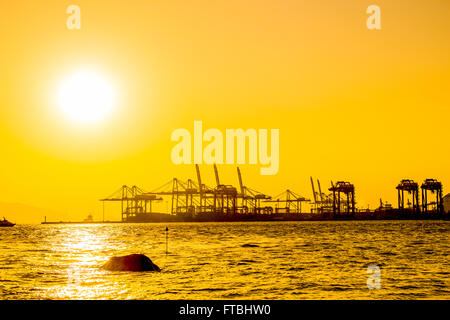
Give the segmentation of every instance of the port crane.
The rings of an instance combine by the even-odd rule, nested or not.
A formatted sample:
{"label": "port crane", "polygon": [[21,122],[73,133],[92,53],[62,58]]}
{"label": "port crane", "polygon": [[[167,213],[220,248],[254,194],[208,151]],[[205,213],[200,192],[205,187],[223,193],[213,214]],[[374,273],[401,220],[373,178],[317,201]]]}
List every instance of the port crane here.
{"label": "port crane", "polygon": [[409,194],[411,195],[412,203],[412,212],[415,213],[419,213],[420,211],[419,200],[419,191],[418,183],[412,180],[408,179],[404,179],[397,185],[396,189],[398,190],[398,206],[400,210],[405,210],[405,191]]}
{"label": "port crane", "polygon": [[[355,214],[355,189],[354,185],[349,182],[342,181],[338,181],[335,185],[331,182],[332,187],[329,188],[329,191],[331,191],[333,196],[332,209],[333,207],[333,215],[338,216],[345,212],[346,216]],[[346,198],[341,199],[341,192]]]}
{"label": "port crane", "polygon": [[[164,196],[170,196],[172,204],[170,214],[188,218],[183,221],[232,221],[265,219],[270,217],[255,217],[260,214],[277,215],[274,219],[292,218],[294,220],[302,220],[307,216],[293,215],[302,213],[302,206],[304,202],[310,202],[312,206],[311,212],[318,214],[320,218],[332,218],[336,216],[343,218],[351,218],[355,213],[355,188],[352,183],[344,181],[331,182],[330,193],[323,192],[320,181],[310,177],[313,196],[313,202],[289,189],[272,198],[265,194],[246,186],[243,181],[241,170],[237,167],[239,187],[224,184],[220,179],[218,167],[214,163],[215,187],[210,187],[203,183],[199,165],[195,165],[196,179],[181,180],[177,178],[173,178],[162,186],[150,192],[136,186],[131,187],[124,185],[109,196],[101,200],[104,206],[106,202],[117,202],[121,204],[122,221],[126,222],[151,221],[157,213],[153,211],[153,203],[162,201]],[[422,212],[432,214],[443,214],[442,183],[434,179],[426,179],[420,187],[422,192],[422,202],[419,206],[419,185],[412,180],[404,179],[397,186],[399,206],[397,210],[380,200],[380,207],[373,212],[378,216],[386,214],[390,215],[416,213]],[[359,214],[373,213],[368,210],[357,212]],[[408,204],[411,198],[411,208],[405,208]]]}
{"label": "port crane", "polygon": [[239,196],[241,200],[241,204],[240,208],[243,213],[259,214],[263,213],[264,214],[269,214],[273,212],[273,208],[266,206],[261,206],[262,201],[270,200],[271,197],[263,193],[248,187],[244,185],[241,172],[239,167],[237,167],[237,172],[239,183],[240,188],[240,192]]}
{"label": "port crane", "polygon": [[213,191],[214,203],[214,208],[216,213],[225,214],[235,214],[237,211],[237,203],[238,193],[236,188],[231,185],[220,184],[219,173],[216,164],[214,164],[214,170],[216,181],[216,187]]}
{"label": "port crane", "polygon": [[[443,200],[442,183],[434,179],[427,179],[421,184],[422,194],[422,212],[426,213],[433,210],[430,210],[430,206],[434,208],[434,212],[435,211],[442,214],[444,210],[443,205]],[[428,192],[431,192],[431,195],[435,193],[436,197],[435,202],[428,202]]]}
{"label": "port crane", "polygon": [[281,213],[294,214],[302,214],[302,202],[310,202],[310,200],[303,197],[288,189],[283,192],[269,200],[266,200],[263,202],[272,203],[275,205],[275,213],[277,214]]}
{"label": "port crane", "polygon": [[100,199],[103,203],[108,202],[121,202],[121,209],[122,221],[128,221],[139,218],[152,212],[152,202],[159,202],[163,200],[162,198],[156,195],[147,193],[146,191],[136,186],[129,187],[126,185],[124,185],[109,196],[103,199]]}
{"label": "port crane", "polygon": [[313,213],[317,213],[321,214],[325,212],[331,212],[332,210],[332,202],[333,204],[332,195],[330,194],[328,195],[322,192],[321,187],[321,185],[319,179],[317,179],[318,190],[320,191],[316,192],[313,178],[311,176],[310,178],[314,202],[311,204],[313,205],[312,210]]}

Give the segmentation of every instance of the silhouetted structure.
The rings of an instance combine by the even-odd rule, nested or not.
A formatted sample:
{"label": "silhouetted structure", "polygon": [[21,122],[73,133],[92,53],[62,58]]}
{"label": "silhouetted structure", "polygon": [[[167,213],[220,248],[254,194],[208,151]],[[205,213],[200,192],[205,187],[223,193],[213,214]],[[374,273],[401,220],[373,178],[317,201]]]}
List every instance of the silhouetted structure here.
{"label": "silhouetted structure", "polygon": [[398,205],[399,209],[404,210],[405,210],[405,196],[404,192],[407,191],[409,195],[410,193],[412,196],[412,208],[411,208],[413,213],[420,213],[419,199],[418,184],[412,180],[406,179],[400,181],[400,183],[396,188],[398,191]]}
{"label": "silhouetted structure", "polygon": [[273,212],[272,208],[267,206],[262,206],[260,201],[266,201],[271,199],[271,197],[258,191],[244,185],[240,169],[237,166],[237,171],[240,189],[241,192],[237,195],[241,200],[239,208],[239,212],[246,214],[268,214]]}
{"label": "silhouetted structure", "polygon": [[109,196],[109,197],[99,200],[105,202],[121,202],[121,207],[122,221],[137,221],[146,220],[152,213],[152,202],[157,201],[161,201],[162,198],[150,194],[146,194],[144,190],[136,186],[130,187],[124,185],[118,190]]}
{"label": "silhouetted structure", "polygon": [[[238,192],[236,188],[230,185],[220,184],[220,181],[218,171],[216,164],[214,164],[214,169],[216,181],[216,186],[213,193],[214,197],[214,204],[215,212],[219,214],[236,214],[237,210],[237,200]],[[197,169],[199,173],[199,168],[197,165]]]}
{"label": "silhouetted structure", "polygon": [[312,204],[312,212],[315,213],[321,214],[328,213],[332,213],[333,211],[333,194],[328,194],[322,193],[320,182],[317,178],[317,180],[318,192],[316,192],[313,179],[314,178],[310,177],[311,183],[314,202]]}
{"label": "silhouetted structure", "polygon": [[[442,185],[438,180],[428,179],[421,185],[422,191],[422,211],[430,214],[421,216],[406,213],[420,213],[418,184],[412,180],[402,180],[396,187],[398,194],[398,210],[380,200],[380,207],[374,210],[366,209],[356,209],[355,192],[355,187],[351,182],[339,181],[335,184],[331,183],[328,194],[322,192],[319,180],[317,180],[318,192],[316,192],[314,181],[311,176],[311,185],[314,198],[314,202],[288,189],[273,198],[244,185],[240,169],[237,169],[239,188],[222,183],[219,176],[219,171],[214,164],[215,188],[203,184],[199,166],[195,165],[197,181],[189,179],[185,181],[175,178],[151,192],[147,192],[136,186],[130,187],[124,186],[110,196],[100,201],[116,201],[121,203],[122,211],[122,222],[181,221],[240,221],[251,220],[256,221],[279,220],[309,220],[332,219],[426,219],[443,218],[444,204]],[[153,212],[152,204],[163,200],[162,196],[170,196],[171,205],[170,214]],[[302,205],[306,202],[312,203],[311,212],[302,212]],[[408,208],[405,207],[406,191],[412,198],[412,204],[407,202]],[[436,195],[436,201],[429,202],[428,197],[429,192]]]}
{"label": "silhouetted structure", "polygon": [[444,214],[450,214],[450,194],[448,194],[443,197],[443,208]]}
{"label": "silhouetted structure", "polygon": [[288,189],[284,192],[278,195],[271,200],[266,200],[263,202],[273,203],[274,205],[275,213],[278,214],[282,213],[285,214],[302,214],[302,209],[301,202],[310,202],[310,200],[303,197]]}
{"label": "silhouetted structure", "polygon": [[[339,181],[334,186],[332,183],[332,187],[328,190],[333,192],[333,215],[341,215],[344,211],[348,215],[355,213],[355,190],[354,185],[349,182]],[[346,196],[346,199],[341,199],[341,192]]]}
{"label": "silhouetted structure", "polygon": [[[434,179],[426,179],[421,186],[422,192],[422,211],[425,213],[430,212],[429,207],[434,205],[434,211],[441,214],[444,212],[443,202],[442,183]],[[436,195],[436,202],[428,202],[428,192],[435,193]]]}
{"label": "silhouetted structure", "polygon": [[216,187],[213,188],[203,184],[199,166],[196,164],[197,183],[190,179],[184,182],[176,178],[157,189],[145,194],[157,196],[171,196],[171,214],[190,218],[195,217],[199,218],[214,215],[234,215],[238,214],[242,215],[263,214],[270,214],[273,208],[261,206],[261,201],[271,199],[271,197],[243,185],[241,173],[238,167],[238,175],[240,187],[240,192],[232,185],[221,184],[216,164],[214,170],[216,183]]}

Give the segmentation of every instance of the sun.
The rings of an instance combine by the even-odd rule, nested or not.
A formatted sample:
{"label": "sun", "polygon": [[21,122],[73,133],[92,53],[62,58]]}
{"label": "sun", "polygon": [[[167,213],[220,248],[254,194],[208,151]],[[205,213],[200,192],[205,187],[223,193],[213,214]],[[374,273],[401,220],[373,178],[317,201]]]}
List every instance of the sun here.
{"label": "sun", "polygon": [[90,71],[80,71],[73,74],[62,82],[58,92],[58,105],[65,116],[71,121],[80,124],[90,124],[97,123],[106,119],[113,111],[115,107],[116,99],[114,88],[105,78],[94,72]]}

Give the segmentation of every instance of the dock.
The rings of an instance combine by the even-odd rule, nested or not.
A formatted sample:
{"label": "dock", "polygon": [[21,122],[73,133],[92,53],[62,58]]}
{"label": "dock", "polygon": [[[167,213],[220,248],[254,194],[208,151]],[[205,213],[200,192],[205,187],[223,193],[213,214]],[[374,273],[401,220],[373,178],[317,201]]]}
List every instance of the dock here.
{"label": "dock", "polygon": [[[443,184],[435,179],[427,179],[420,185],[412,179],[403,179],[396,187],[398,199],[398,207],[394,208],[391,204],[385,203],[380,199],[380,206],[374,210],[357,208],[355,185],[348,181],[341,180],[336,182],[331,181],[330,186],[323,191],[319,180],[310,177],[313,196],[311,200],[294,191],[287,189],[273,197],[244,185],[240,168],[237,167],[238,188],[221,183],[217,166],[213,165],[216,184],[213,188],[203,183],[199,166],[195,164],[196,180],[190,179],[184,181],[174,178],[157,189],[149,192],[139,187],[124,185],[109,196],[100,200],[103,204],[103,221],[94,221],[91,214],[85,221],[71,222],[60,221],[49,222],[45,219],[42,224],[52,225],[59,224],[102,224],[162,222],[228,222],[251,221],[312,221],[337,220],[448,220],[450,216],[449,209],[444,209],[444,202],[450,195],[443,197]],[[121,207],[121,221],[104,221],[106,202],[118,203]],[[165,200],[171,203],[170,213],[162,213],[153,211],[154,204]],[[303,209],[309,205],[310,211]]]}
{"label": "dock", "polygon": [[[403,179],[396,187],[398,194],[398,209],[380,200],[380,205],[376,210],[358,209],[356,199],[355,186],[350,182],[342,180],[335,182],[331,181],[330,187],[323,191],[319,180],[317,180],[317,188],[311,176],[311,182],[313,198],[311,200],[298,193],[288,189],[273,197],[249,187],[244,184],[240,168],[237,166],[237,179],[240,186],[226,185],[221,183],[217,166],[213,165],[216,185],[212,187],[203,183],[199,166],[195,164],[196,178],[185,181],[175,178],[158,188],[150,192],[136,186],[129,187],[125,185],[106,198],[101,199],[103,206],[107,202],[115,202],[121,205],[121,222],[175,222],[242,221],[303,221],[326,220],[418,219],[445,219],[449,213],[444,211],[443,200],[443,188],[442,183],[434,179],[426,179],[420,187],[422,191],[422,202],[419,198],[419,184],[409,179]],[[165,199],[171,203],[170,213],[157,213],[152,210],[154,203]],[[305,205],[310,205],[310,213],[304,210]],[[429,201],[434,194],[434,201]]]}

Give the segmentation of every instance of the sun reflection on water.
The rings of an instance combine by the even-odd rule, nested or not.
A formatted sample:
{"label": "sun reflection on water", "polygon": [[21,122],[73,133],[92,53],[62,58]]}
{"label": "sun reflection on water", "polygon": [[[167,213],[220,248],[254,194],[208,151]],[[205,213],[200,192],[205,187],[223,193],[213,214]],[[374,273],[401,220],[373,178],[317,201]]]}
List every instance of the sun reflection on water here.
{"label": "sun reflection on water", "polygon": [[102,296],[108,296],[108,291],[113,292],[117,290],[110,283],[106,286],[101,279],[106,273],[99,268],[104,261],[104,257],[101,253],[105,251],[107,243],[107,233],[102,232],[98,232],[101,226],[74,226],[64,228],[58,240],[51,244],[52,251],[60,255],[65,262],[65,266],[61,271],[66,281],[56,286],[43,288],[47,293],[49,298],[58,299],[68,299],[72,298],[83,299],[89,299],[98,298]]}

